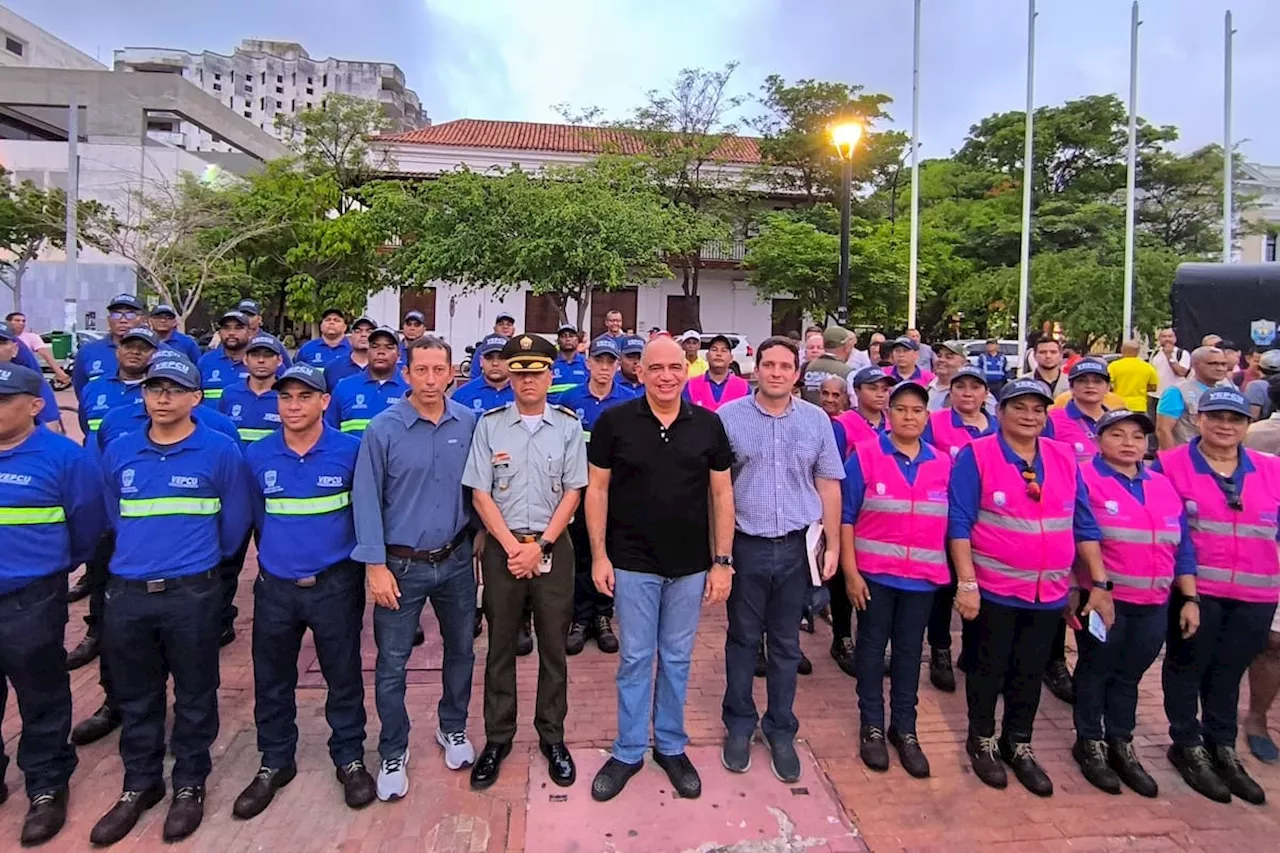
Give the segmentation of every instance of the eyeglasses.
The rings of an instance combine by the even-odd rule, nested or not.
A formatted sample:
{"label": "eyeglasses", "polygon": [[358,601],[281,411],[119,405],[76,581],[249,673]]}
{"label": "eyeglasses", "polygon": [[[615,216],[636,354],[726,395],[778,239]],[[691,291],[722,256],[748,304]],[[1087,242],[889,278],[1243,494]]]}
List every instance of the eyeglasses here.
{"label": "eyeglasses", "polygon": [[111,320],[135,320],[140,316],[138,312],[134,311],[113,311],[108,313]]}
{"label": "eyeglasses", "polygon": [[1033,466],[1024,464],[1021,474],[1026,485],[1026,496],[1031,500],[1037,502],[1041,501],[1042,490],[1040,485],[1037,480],[1037,476]]}
{"label": "eyeglasses", "polygon": [[193,393],[188,389],[173,385],[167,385],[163,386],[155,385],[144,385],[143,390],[146,395],[154,398],[171,399],[186,394]]}

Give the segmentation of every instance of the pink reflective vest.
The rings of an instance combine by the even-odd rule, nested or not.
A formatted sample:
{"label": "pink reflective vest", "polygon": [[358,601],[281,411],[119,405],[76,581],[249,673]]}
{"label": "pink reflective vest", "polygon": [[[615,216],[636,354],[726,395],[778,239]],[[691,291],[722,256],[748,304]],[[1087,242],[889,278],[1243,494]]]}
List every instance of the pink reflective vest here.
{"label": "pink reflective vest", "polygon": [[945,552],[948,505],[948,485],[952,464],[949,456],[936,450],[934,459],[919,464],[914,483],[908,483],[894,458],[884,452],[877,438],[856,444],[856,453],[865,484],[863,503],[854,527],[854,548],[859,571],[927,581],[937,585],[949,583],[950,575]]}
{"label": "pink reflective vest", "polygon": [[747,396],[750,392],[750,385],[739,376],[731,374],[727,378],[720,400],[716,400],[708,374],[705,373],[688,381],[686,387],[688,391],[690,402],[713,412],[726,403]]}
{"label": "pink reflective vest", "polygon": [[980,587],[991,594],[1034,602],[1053,602],[1066,596],[1069,589],[1069,575],[1075,554],[1073,522],[1078,467],[1069,448],[1050,440],[1039,441],[1039,451],[1044,470],[1040,501],[1030,499],[1019,467],[1005,460],[997,434],[978,439],[971,444],[982,488],[978,517],[971,530],[972,557]]}
{"label": "pink reflective vest", "polygon": [[[845,430],[848,450],[846,459],[852,456],[855,445],[860,442],[879,438],[878,437],[886,430],[872,426],[856,409],[851,409],[838,416],[835,420],[841,424]],[[887,428],[886,415],[881,413],[881,427]]]}
{"label": "pink reflective vest", "polygon": [[[949,409],[943,409],[930,414],[930,423],[935,447],[954,458],[962,448],[967,446],[975,440],[971,433],[963,426],[956,427],[952,421],[953,410]],[[994,416],[987,414],[992,424],[994,424]]]}
{"label": "pink reflective vest", "polygon": [[[1102,560],[1108,576],[1114,584],[1113,596],[1115,600],[1138,605],[1158,605],[1167,601],[1174,578],[1175,553],[1181,538],[1182,502],[1170,480],[1160,473],[1147,471],[1148,479],[1143,482],[1144,502],[1140,503],[1116,477],[1100,473],[1091,461],[1080,467],[1088,492],[1089,502],[1102,533]],[[1088,589],[1093,587],[1088,572],[1077,566],[1077,575],[1081,588]]]}
{"label": "pink reflective vest", "polygon": [[1053,421],[1054,435],[1053,439],[1067,445],[1074,453],[1078,462],[1082,463],[1091,459],[1097,453],[1097,437],[1085,421],[1069,416],[1065,407],[1051,410],[1048,417]]}
{"label": "pink reflective vest", "polygon": [[1277,555],[1277,509],[1280,504],[1280,459],[1242,448],[1240,452],[1253,464],[1255,471],[1245,477],[1241,498],[1243,510],[1231,510],[1213,475],[1198,473],[1194,467],[1190,444],[1159,452],[1160,465],[1184,504],[1196,553],[1197,593],[1240,601],[1268,603],[1280,600],[1280,559]]}

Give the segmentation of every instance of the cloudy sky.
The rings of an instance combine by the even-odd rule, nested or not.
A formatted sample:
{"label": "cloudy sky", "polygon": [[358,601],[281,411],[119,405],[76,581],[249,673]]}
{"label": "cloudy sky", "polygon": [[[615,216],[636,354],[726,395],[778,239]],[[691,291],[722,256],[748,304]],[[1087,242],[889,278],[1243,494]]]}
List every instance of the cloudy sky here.
{"label": "cloudy sky", "polygon": [[[619,118],[650,88],[663,88],[680,68],[741,62],[733,82],[738,92],[752,96],[766,74],[848,81],[894,96],[893,115],[905,130],[910,125],[912,8],[911,0],[206,0],[197,4],[164,0],[5,0],[7,6],[108,64],[114,47],[161,46],[228,53],[245,36],[300,41],[312,56],[391,61],[401,66],[435,122],[463,117],[556,121],[553,104],[596,105]],[[1280,3],[1275,0],[1144,0],[1139,113],[1150,121],[1178,125],[1188,146],[1222,139],[1223,13],[1230,7],[1235,13],[1235,135],[1249,159],[1280,165]],[[924,0],[921,137],[925,156],[944,154],[960,144],[970,124],[993,112],[1021,108],[1025,98],[1026,0]],[[1099,91],[1127,94],[1130,3],[1125,0],[1039,0],[1036,97],[1039,106]]]}

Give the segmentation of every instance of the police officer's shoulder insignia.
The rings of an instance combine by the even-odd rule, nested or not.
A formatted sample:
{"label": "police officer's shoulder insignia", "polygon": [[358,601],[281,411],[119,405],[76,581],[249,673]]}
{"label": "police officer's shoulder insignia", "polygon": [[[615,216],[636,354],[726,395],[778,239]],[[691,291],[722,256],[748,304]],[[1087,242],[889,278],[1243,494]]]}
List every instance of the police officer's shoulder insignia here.
{"label": "police officer's shoulder insignia", "polygon": [[574,410],[558,404],[553,404],[552,408],[564,413],[572,417],[576,420],[580,419],[580,416],[578,412]]}
{"label": "police officer's shoulder insignia", "polygon": [[503,404],[489,409],[483,413],[482,417],[486,417],[506,410],[512,404],[508,403]]}

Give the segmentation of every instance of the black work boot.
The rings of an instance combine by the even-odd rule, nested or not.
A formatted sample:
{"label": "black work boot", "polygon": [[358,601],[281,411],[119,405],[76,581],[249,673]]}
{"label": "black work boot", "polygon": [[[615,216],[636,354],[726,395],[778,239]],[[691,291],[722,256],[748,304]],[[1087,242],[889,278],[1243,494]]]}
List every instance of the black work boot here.
{"label": "black work boot", "polygon": [[1264,805],[1266,798],[1265,791],[1245,770],[1233,746],[1214,746],[1210,752],[1215,767],[1219,776],[1226,784],[1232,794],[1253,805]]}
{"label": "black work boot", "polygon": [[1095,787],[1107,793],[1117,795],[1121,793],[1121,779],[1111,766],[1108,747],[1103,740],[1077,739],[1072,748],[1072,756],[1080,767],[1086,780]]}
{"label": "black work boot", "polygon": [[956,692],[956,680],[953,668],[951,653],[949,649],[931,649],[929,675],[931,683],[935,688],[945,692]]}
{"label": "black work boot", "polygon": [[1222,803],[1230,803],[1232,792],[1225,781],[1220,777],[1208,750],[1202,745],[1189,746],[1171,745],[1168,751],[1168,758],[1187,784],[1195,791],[1212,800]]}
{"label": "black work boot", "polygon": [[1158,784],[1145,769],[1137,757],[1131,739],[1108,739],[1110,764],[1123,783],[1136,793],[1144,797],[1153,798],[1157,796],[1159,791]]}

